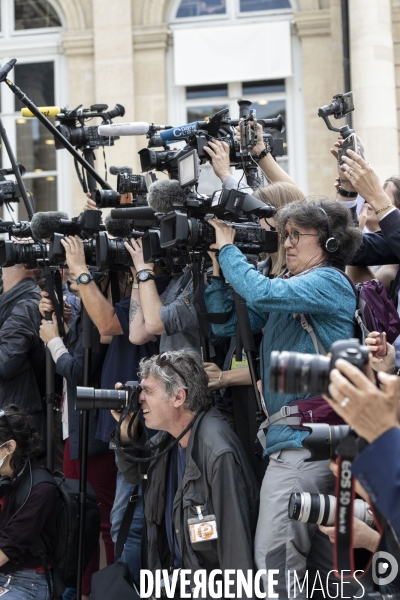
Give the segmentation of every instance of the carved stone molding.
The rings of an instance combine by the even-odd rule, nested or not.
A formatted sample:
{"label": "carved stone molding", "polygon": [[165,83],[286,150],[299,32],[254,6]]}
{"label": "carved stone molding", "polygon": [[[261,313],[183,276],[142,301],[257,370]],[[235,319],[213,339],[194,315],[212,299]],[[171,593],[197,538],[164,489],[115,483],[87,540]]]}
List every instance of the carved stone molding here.
{"label": "carved stone molding", "polygon": [[323,36],[331,34],[331,15],[329,9],[324,9],[320,10],[313,10],[297,12],[294,15],[294,23],[297,33],[300,38],[308,36]]}
{"label": "carved stone molding", "polygon": [[76,55],[93,54],[94,50],[93,35],[93,30],[79,30],[62,32],[61,36],[62,44],[65,54],[69,56]]}
{"label": "carved stone molding", "polygon": [[154,26],[135,26],[132,30],[134,50],[162,49],[166,51],[169,39],[171,35],[171,32],[167,23]]}

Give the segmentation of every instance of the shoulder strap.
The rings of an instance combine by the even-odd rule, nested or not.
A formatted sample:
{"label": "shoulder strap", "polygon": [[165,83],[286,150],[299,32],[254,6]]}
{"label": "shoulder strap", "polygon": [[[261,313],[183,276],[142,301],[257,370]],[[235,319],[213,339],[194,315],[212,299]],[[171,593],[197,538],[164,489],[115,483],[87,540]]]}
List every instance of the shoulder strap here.
{"label": "shoulder strap", "polygon": [[[19,508],[27,498],[27,497],[30,492],[30,482],[29,471],[23,477],[17,488],[16,495],[16,500],[17,508]],[[32,488],[41,483],[50,483],[57,486],[57,483],[52,475],[45,469],[32,469]]]}
{"label": "shoulder strap", "polygon": [[327,353],[322,345],[315,332],[310,322],[307,317],[309,315],[301,314],[293,314],[293,317],[298,320],[303,328],[310,336],[312,340],[316,353],[316,354],[320,354],[326,356]]}
{"label": "shoulder strap", "polygon": [[137,503],[139,499],[139,487],[140,486],[136,485],[133,490],[132,494],[130,497],[121,522],[115,547],[115,562],[118,561],[123,551],[129,532]]}

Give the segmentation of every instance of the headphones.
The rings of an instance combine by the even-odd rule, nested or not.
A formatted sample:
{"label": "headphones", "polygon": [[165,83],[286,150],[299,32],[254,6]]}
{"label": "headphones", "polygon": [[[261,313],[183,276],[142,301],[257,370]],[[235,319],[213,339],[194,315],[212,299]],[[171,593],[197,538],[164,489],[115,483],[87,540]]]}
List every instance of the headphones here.
{"label": "headphones", "polygon": [[0,476],[0,498],[2,498],[8,494],[13,490],[14,486],[17,486],[21,480],[22,476],[25,474],[27,466],[31,469],[30,460],[28,461],[14,479],[12,479],[8,476]]}
{"label": "headphones", "polygon": [[330,220],[325,210],[320,206],[318,208],[323,212],[326,218],[327,229],[328,233],[328,237],[325,243],[325,250],[329,253],[333,253],[337,251],[339,247],[339,243],[334,236],[332,236],[330,224]]}

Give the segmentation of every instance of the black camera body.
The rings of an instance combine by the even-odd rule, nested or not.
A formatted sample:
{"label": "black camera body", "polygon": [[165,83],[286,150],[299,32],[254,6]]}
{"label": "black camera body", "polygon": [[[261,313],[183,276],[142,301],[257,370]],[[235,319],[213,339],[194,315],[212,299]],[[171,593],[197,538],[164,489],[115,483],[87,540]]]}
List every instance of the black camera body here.
{"label": "black camera body", "polygon": [[363,346],[358,339],[352,338],[348,340],[340,340],[333,343],[330,349],[333,357],[311,354],[305,354],[294,352],[281,352],[275,351],[271,352],[270,365],[270,391],[292,394],[306,394],[315,395],[328,394],[329,377],[337,359],[341,358],[346,360],[364,372],[369,360],[369,350],[367,346]]}
{"label": "black camera body", "polygon": [[[85,120],[98,117],[102,119],[103,123],[110,122],[114,118],[120,116],[124,116],[125,110],[123,106],[118,104],[108,112],[106,104],[94,104],[88,109],[81,108],[82,104],[72,110],[62,109],[60,114],[56,117],[60,124],[57,127],[61,134],[76,148],[89,148],[93,150],[97,149],[101,146],[110,145],[114,145],[114,140],[120,139],[116,137],[112,138],[98,135],[98,126],[88,126],[84,125]],[[55,145],[57,151],[65,147],[55,138]]]}
{"label": "black camera body", "polygon": [[108,390],[77,386],[76,391],[76,410],[113,410],[121,412],[128,406],[130,413],[136,413],[140,410],[139,398],[141,387],[138,381],[128,381],[119,390]]}
{"label": "black camera body", "polygon": [[[0,207],[11,202],[18,202],[22,196],[20,188],[17,182],[11,180],[7,180],[5,176],[14,174],[13,168],[5,168],[0,170]],[[26,171],[22,164],[17,165],[22,177]]]}
{"label": "black camera body", "polygon": [[[254,114],[250,109],[251,101],[239,100],[239,119],[233,120],[228,117],[229,109],[223,109],[215,114],[207,121],[198,121],[195,129],[188,127],[185,135],[180,138],[186,140],[187,144],[183,149],[174,151],[157,135],[158,129],[154,127],[154,131],[150,130],[148,135],[149,141],[148,147],[139,151],[142,172],[147,172],[151,170],[167,171],[173,179],[178,179],[178,160],[195,149],[202,164],[210,159],[209,155],[203,150],[210,140],[215,139],[227,142],[230,149],[230,164],[238,169],[245,168],[257,170],[257,166],[251,156],[250,151],[257,142],[257,134],[255,126],[257,122]],[[274,156],[280,156],[284,155],[283,140],[279,138],[274,140],[271,134],[264,132],[263,136],[264,142],[269,152]],[[280,115],[275,119],[267,119],[257,121],[266,129],[273,129],[284,132],[285,123]],[[239,125],[241,132],[241,142],[239,143],[236,137],[236,132],[234,128]],[[164,150],[156,151],[153,147],[164,145]]]}

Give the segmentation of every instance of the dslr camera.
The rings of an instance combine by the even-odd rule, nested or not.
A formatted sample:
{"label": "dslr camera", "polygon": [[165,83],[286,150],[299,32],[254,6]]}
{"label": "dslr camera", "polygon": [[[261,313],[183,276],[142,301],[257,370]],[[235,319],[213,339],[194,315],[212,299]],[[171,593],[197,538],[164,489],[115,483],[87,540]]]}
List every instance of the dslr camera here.
{"label": "dslr camera", "polygon": [[128,381],[119,390],[113,390],[97,389],[90,387],[85,387],[77,386],[76,391],[76,410],[113,410],[121,412],[128,406],[130,413],[136,413],[140,410],[139,397],[141,391],[141,387],[138,381]]}
{"label": "dslr camera", "polygon": [[315,395],[328,394],[328,388],[330,380],[330,372],[334,368],[336,360],[341,358],[346,360],[364,372],[369,359],[369,350],[367,346],[363,346],[358,339],[335,341],[330,348],[331,358],[326,356],[283,351],[285,352],[272,351],[270,362],[270,391],[291,394],[304,394]]}

